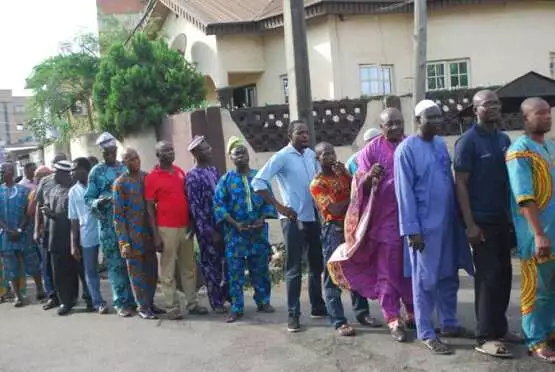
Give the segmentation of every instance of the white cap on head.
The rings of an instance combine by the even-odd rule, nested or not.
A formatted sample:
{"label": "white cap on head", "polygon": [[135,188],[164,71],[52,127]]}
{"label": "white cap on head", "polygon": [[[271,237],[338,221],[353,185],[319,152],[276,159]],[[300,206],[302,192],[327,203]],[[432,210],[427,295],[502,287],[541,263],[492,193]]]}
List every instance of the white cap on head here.
{"label": "white cap on head", "polygon": [[72,169],[72,164],[70,161],[66,160],[61,160],[54,164],[54,166],[53,166],[55,170],[64,171],[70,172]]}
{"label": "white cap on head", "polygon": [[107,132],[104,132],[97,138],[96,145],[104,149],[114,147],[118,146],[117,145],[116,138],[111,134]]}
{"label": "white cap on head", "polygon": [[370,128],[365,132],[363,136],[363,140],[366,142],[368,142],[381,134],[381,131],[377,128]]}
{"label": "white cap on head", "polygon": [[205,137],[201,135],[195,135],[191,141],[188,146],[188,151],[190,152],[194,150],[196,148],[204,141],[205,141]]}
{"label": "white cap on head", "polygon": [[432,107],[437,107],[439,110],[439,107],[434,101],[430,100],[421,100],[415,107],[415,116],[418,117],[426,110]]}

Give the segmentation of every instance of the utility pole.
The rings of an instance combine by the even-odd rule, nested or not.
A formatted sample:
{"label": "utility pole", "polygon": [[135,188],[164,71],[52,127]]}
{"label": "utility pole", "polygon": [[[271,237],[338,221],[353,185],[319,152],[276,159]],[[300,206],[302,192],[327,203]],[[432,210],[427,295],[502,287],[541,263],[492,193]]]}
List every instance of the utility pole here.
{"label": "utility pole", "polygon": [[309,67],[305,17],[304,0],[283,0],[284,22],[284,33],[289,96],[289,118],[291,121],[296,120],[303,120],[308,126],[311,146],[314,147],[316,139],[314,127],[313,108]]}
{"label": "utility pole", "polygon": [[[426,86],[426,72],[427,50],[427,7],[426,0],[414,0],[414,30],[413,41],[414,51],[413,55],[414,61],[413,98],[413,106],[425,98]],[[414,121],[413,126],[413,132],[417,132],[416,124]]]}

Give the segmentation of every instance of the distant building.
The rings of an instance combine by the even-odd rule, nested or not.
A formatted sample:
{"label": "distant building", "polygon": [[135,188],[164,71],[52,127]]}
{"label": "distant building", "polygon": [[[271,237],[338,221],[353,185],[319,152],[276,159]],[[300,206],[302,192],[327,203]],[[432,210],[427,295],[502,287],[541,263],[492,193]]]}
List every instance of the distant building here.
{"label": "distant building", "polygon": [[0,144],[4,146],[9,145],[13,145],[34,143],[35,140],[30,130],[26,126],[26,119],[27,97],[13,96],[13,95],[11,90],[0,90]]}
{"label": "distant building", "polygon": [[122,25],[130,31],[134,30],[133,29],[140,20],[147,2],[146,0],[96,0],[98,16],[97,20],[99,32],[102,32],[103,28],[107,25],[109,21],[112,17],[119,21]]}

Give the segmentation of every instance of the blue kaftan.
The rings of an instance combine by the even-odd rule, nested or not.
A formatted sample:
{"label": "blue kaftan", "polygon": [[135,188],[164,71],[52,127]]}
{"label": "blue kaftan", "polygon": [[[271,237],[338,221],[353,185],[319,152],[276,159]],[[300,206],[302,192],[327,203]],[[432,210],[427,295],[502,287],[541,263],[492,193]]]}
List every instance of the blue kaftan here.
{"label": "blue kaftan", "polygon": [[[454,182],[448,150],[443,139],[436,135],[432,141],[426,141],[415,135],[409,137],[397,147],[394,157],[394,181],[399,210],[400,232],[405,238],[405,275],[412,277],[415,313],[418,336],[421,340],[431,339],[436,337],[432,320],[433,309],[437,307],[441,329],[452,329],[459,326],[456,315],[458,283],[458,269],[463,267],[469,274],[474,273],[470,249],[461,220],[455,196]],[[417,252],[407,246],[408,236],[419,234],[423,237],[425,245],[423,252]]]}

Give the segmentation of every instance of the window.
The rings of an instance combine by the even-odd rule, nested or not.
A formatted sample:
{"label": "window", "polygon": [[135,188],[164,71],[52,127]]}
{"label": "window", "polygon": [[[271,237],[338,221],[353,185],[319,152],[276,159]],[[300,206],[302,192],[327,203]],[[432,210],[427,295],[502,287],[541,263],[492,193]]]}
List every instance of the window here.
{"label": "window", "polygon": [[284,103],[287,104],[289,103],[289,99],[288,82],[288,76],[286,75],[281,75],[280,78],[280,84],[282,92],[282,98]]}
{"label": "window", "polygon": [[242,108],[255,107],[257,104],[256,89],[256,85],[250,85],[246,86],[234,88],[233,87],[232,106],[236,108]]}
{"label": "window", "polygon": [[469,86],[469,60],[456,60],[454,61],[447,61],[429,62],[427,65],[427,91],[437,90],[449,89],[468,88]]}
{"label": "window", "polygon": [[361,86],[361,91],[362,95],[369,96],[388,95],[392,93],[392,66],[384,65],[359,65],[359,75]]}
{"label": "window", "polygon": [[16,130],[19,131],[23,131],[24,129],[24,125],[22,124],[17,124],[16,126]]}
{"label": "window", "polygon": [[555,79],[555,52],[551,52],[553,53],[550,53],[550,75],[552,79]]}

